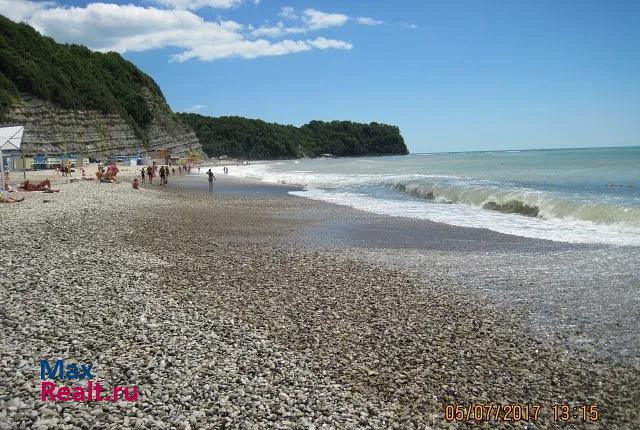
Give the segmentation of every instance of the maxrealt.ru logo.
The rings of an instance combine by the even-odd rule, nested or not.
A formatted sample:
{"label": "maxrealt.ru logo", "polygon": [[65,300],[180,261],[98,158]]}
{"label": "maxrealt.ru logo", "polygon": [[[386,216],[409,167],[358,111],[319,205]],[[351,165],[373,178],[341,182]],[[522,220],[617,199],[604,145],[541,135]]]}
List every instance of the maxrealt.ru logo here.
{"label": "maxrealt.ru logo", "polygon": [[[114,402],[122,400],[132,402],[138,401],[138,387],[115,386],[111,392],[97,382],[94,383],[93,378],[94,364],[80,364],[70,363],[65,365],[64,360],[59,359],[52,365],[46,360],[41,360],[40,364],[41,390],[41,401],[65,402],[72,401],[78,402],[93,401],[112,401]],[[56,382],[46,380],[49,379],[63,381],[76,381],[76,384],[71,386],[56,386]],[[82,380],[87,380],[87,386],[79,385]]]}

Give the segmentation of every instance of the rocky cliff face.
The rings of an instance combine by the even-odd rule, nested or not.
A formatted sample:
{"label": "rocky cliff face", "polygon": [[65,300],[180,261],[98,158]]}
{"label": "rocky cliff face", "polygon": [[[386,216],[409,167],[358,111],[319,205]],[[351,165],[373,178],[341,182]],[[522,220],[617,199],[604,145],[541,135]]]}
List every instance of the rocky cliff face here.
{"label": "rocky cliff face", "polygon": [[172,154],[185,154],[193,151],[202,152],[200,142],[190,127],[184,124],[173,114],[164,101],[147,91],[145,98],[153,114],[153,120],[144,132],[145,142],[135,132],[131,124],[118,114],[106,114],[101,112],[63,109],[48,102],[29,95],[22,95],[3,119],[4,123],[25,126],[22,145],[25,154],[44,154],[53,155],[65,153],[78,153],[84,156],[98,157],[99,156],[136,154],[151,150],[169,149]]}

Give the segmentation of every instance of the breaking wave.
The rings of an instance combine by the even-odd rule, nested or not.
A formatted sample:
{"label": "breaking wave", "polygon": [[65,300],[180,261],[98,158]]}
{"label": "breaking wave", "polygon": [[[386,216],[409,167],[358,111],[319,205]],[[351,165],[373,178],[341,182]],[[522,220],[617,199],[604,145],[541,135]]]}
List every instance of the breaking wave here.
{"label": "breaking wave", "polygon": [[538,206],[532,206],[517,200],[511,200],[505,203],[499,203],[492,201],[486,203],[482,206],[484,209],[493,210],[506,213],[511,213],[534,217],[538,216],[539,210]]}
{"label": "breaking wave", "polygon": [[450,175],[404,174],[321,172],[315,169],[302,169],[292,162],[291,167],[271,164],[254,165],[233,168],[232,175],[274,183],[298,185],[305,187],[304,191],[291,192],[295,195],[349,206],[376,213],[437,221],[460,226],[486,228],[500,232],[523,236],[578,243],[599,243],[621,245],[640,246],[640,204],[622,204],[613,196],[604,192],[581,193],[563,189],[558,191],[519,184],[515,182],[463,177]]}
{"label": "breaking wave", "polygon": [[574,200],[552,197],[547,193],[529,189],[506,187],[486,181],[482,183],[473,183],[460,178],[457,185],[424,181],[386,181],[385,185],[397,190],[415,197],[438,202],[464,204],[507,213],[513,213],[544,218],[564,218],[588,221],[598,224],[619,224],[640,228],[640,208],[635,208],[607,203],[595,202],[579,202]]}

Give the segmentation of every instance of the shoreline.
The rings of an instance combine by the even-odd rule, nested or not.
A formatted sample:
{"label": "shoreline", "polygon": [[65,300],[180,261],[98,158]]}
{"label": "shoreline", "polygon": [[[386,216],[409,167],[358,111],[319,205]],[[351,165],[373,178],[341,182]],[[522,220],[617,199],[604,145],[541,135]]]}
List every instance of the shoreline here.
{"label": "shoreline", "polygon": [[[473,297],[500,312],[513,312],[527,328],[543,338],[558,338],[564,346],[579,354],[590,354],[599,357],[614,357],[640,369],[640,334],[635,332],[634,327],[640,326],[640,315],[635,304],[639,299],[633,280],[640,284],[640,275],[635,268],[640,264],[640,258],[633,253],[640,248],[595,244],[577,244],[516,236],[479,228],[461,227],[437,222],[382,215],[287,194],[292,186],[266,184],[227,176],[226,181],[236,184],[229,190],[246,192],[250,196],[286,198],[297,212],[283,211],[286,221],[297,221],[284,244],[301,244],[309,251],[322,251],[380,266],[410,271],[430,286],[433,275],[448,280],[448,285],[460,295]],[[180,187],[168,187],[175,191],[189,192],[196,190],[207,196],[204,186],[193,186],[200,179],[186,176],[179,182]],[[615,294],[602,296],[601,285],[607,285]],[[235,196],[240,195],[226,190],[221,194]]]}
{"label": "shoreline", "polygon": [[[543,289],[556,270],[558,255],[581,257],[609,249],[546,248],[548,244],[531,243],[515,253],[513,239],[494,233],[486,241],[494,250],[468,244],[487,232],[454,233],[439,226],[426,226],[423,241],[443,241],[448,246],[378,249],[386,234],[397,235],[407,220],[395,220],[273,192],[242,193],[249,184],[229,185],[234,191],[209,197],[196,190],[155,186],[133,191],[130,184],[64,184],[62,193],[32,196],[22,203],[1,208],[15,222],[0,227],[7,246],[0,267],[12,276],[2,278],[3,332],[10,334],[0,342],[4,388],[0,387],[0,403],[9,407],[7,415],[0,415],[0,425],[48,423],[119,428],[126,424],[152,428],[254,424],[259,428],[327,426],[338,428],[365,426],[371,428],[449,427],[442,415],[443,404],[485,402],[599,403],[604,418],[594,425],[576,422],[576,428],[625,428],[638,421],[637,403],[640,386],[640,367],[632,363],[568,348],[561,336],[542,337],[519,312],[509,311],[492,294],[481,296],[487,282],[512,295],[524,284],[516,268],[524,262],[548,268],[544,277],[535,266],[529,268],[531,290]],[[69,404],[60,409],[39,401],[34,371],[38,359],[64,357],[77,362],[95,362],[99,376],[111,385],[140,385],[142,400],[132,405]],[[381,222],[399,225],[362,246],[344,246],[345,242],[356,243],[352,229],[371,232]],[[558,429],[547,408],[535,426]],[[348,230],[332,231],[325,226],[340,219],[352,223]],[[504,260],[499,272],[491,261],[515,254],[515,258]],[[623,287],[623,279],[612,279],[612,287]],[[577,262],[573,260],[558,263],[571,269]],[[91,313],[76,298],[82,293]],[[616,288],[613,295],[632,300]],[[604,331],[604,336],[617,337],[616,331]],[[566,292],[575,280],[565,279]],[[185,371],[176,375],[173,365]]]}
{"label": "shoreline", "polygon": [[[375,248],[408,249],[467,250],[480,251],[504,251],[515,250],[527,252],[539,252],[573,250],[579,249],[609,248],[613,245],[560,242],[501,233],[484,228],[458,226],[434,221],[378,214],[357,209],[344,205],[324,202],[288,194],[289,191],[300,191],[304,187],[292,185],[266,183],[250,179],[221,176],[220,180],[214,182],[214,195],[262,197],[285,197],[289,199],[299,199],[306,202],[299,207],[321,208],[325,213],[320,217],[305,213],[308,218],[322,221],[323,226],[317,231],[309,231],[305,239],[310,240],[315,236],[322,238],[314,241],[317,246],[328,248],[352,247]],[[171,177],[166,189],[174,191],[194,192],[200,195],[210,195],[206,178],[193,175]],[[632,250],[636,247],[625,247]]]}

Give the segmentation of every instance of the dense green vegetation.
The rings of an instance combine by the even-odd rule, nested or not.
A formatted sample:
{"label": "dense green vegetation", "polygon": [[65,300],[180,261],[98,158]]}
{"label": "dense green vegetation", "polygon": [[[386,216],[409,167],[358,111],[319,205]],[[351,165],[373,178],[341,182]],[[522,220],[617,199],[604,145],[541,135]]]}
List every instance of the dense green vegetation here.
{"label": "dense green vegetation", "polygon": [[84,46],[60,44],[50,38],[42,36],[31,27],[23,23],[18,24],[0,15],[0,118],[5,114],[21,93],[27,93],[55,103],[64,108],[83,110],[91,109],[107,113],[118,113],[127,119],[140,136],[152,119],[152,113],[143,96],[145,88],[162,98],[160,90],[152,79],[116,53],[103,53],[93,52]]}
{"label": "dense green vegetation", "polygon": [[[161,91],[152,79],[116,53],[97,53],[79,45],[59,44],[52,39],[41,35],[31,27],[23,23],[18,24],[0,15],[0,121],[22,94],[30,94],[68,109],[81,110],[93,110],[121,115],[132,125],[137,135],[145,141],[145,130],[154,116],[145,98],[145,91],[164,101]],[[397,127],[377,123],[361,124],[345,121],[326,122],[314,121],[301,127],[287,126],[237,117],[212,118],[194,114],[180,114],[182,120],[192,127],[208,155],[255,159],[312,157],[327,153],[339,156],[406,154],[407,149]]]}
{"label": "dense green vegetation", "polygon": [[407,148],[398,127],[379,123],[364,124],[342,121],[325,122],[321,121],[313,121],[301,127],[283,125],[239,117],[209,117],[191,113],[179,113],[179,117],[193,128],[205,151],[210,156],[219,156],[226,155],[233,158],[264,159],[315,157],[325,153],[340,156],[379,155],[390,154],[408,154]]}

